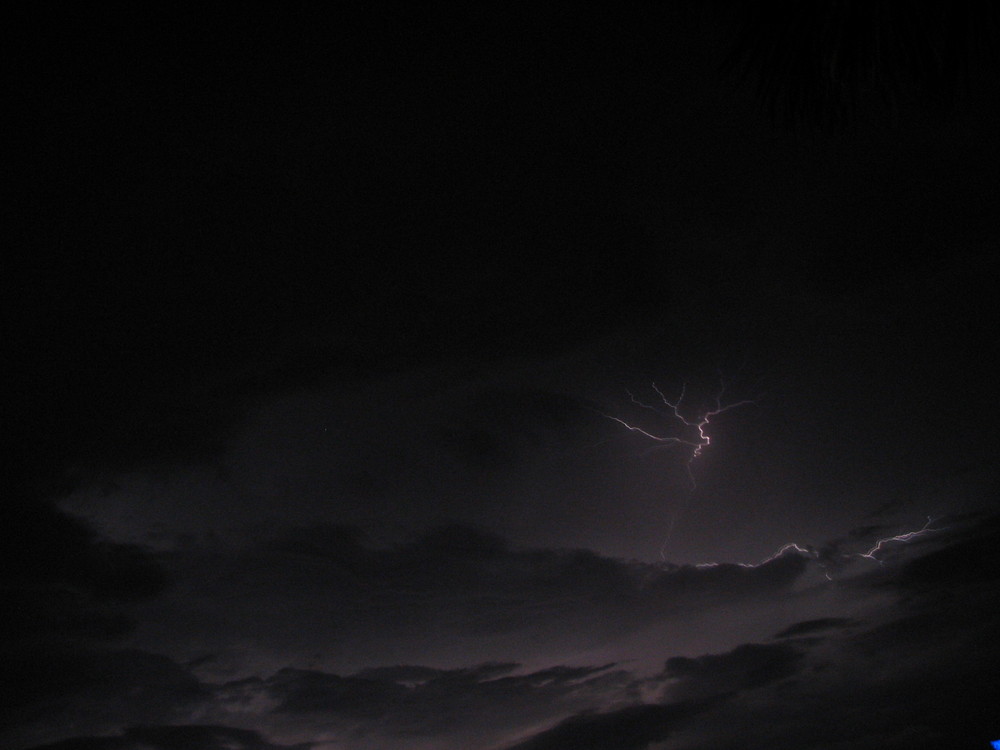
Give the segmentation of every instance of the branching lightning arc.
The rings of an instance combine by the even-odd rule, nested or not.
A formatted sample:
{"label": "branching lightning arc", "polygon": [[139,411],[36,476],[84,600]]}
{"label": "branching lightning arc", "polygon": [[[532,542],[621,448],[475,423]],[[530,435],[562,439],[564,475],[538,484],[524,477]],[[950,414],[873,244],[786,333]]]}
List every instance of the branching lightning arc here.
{"label": "branching lightning arc", "polygon": [[713,400],[715,406],[701,411],[693,418],[689,418],[682,412],[687,387],[684,383],[677,399],[672,401],[653,383],[652,388],[659,397],[663,405],[669,408],[669,412],[658,406],[654,406],[639,400],[635,395],[627,390],[631,402],[644,409],[650,410],[667,419],[682,430],[692,434],[688,437],[673,435],[657,435],[612,415],[603,415],[632,431],[642,435],[665,447],[681,445],[691,448],[686,466],[693,490],[696,486],[691,463],[700,456],[711,443],[711,438],[706,429],[714,417],[741,406],[757,404],[752,400],[741,400],[724,405],[725,383],[720,379],[720,387]]}
{"label": "branching lightning arc", "polygon": [[[756,401],[748,399],[727,403],[723,402],[726,388],[724,379],[720,378],[720,386],[712,401],[712,407],[698,411],[694,417],[685,416],[684,401],[688,386],[683,385],[676,400],[671,401],[655,383],[651,384],[662,405],[653,405],[640,400],[631,391],[626,391],[632,403],[639,407],[656,413],[680,430],[681,434],[656,434],[616,416],[601,413],[603,416],[656,443],[655,447],[685,446],[690,449],[686,465],[692,491],[696,488],[692,464],[712,442],[707,429],[713,418],[726,412],[747,405],[757,405]],[[883,564],[879,554],[889,545],[896,543],[905,544],[919,537],[941,530],[932,528],[933,520],[929,517],[921,528],[892,536],[878,539],[867,551],[842,555],[842,559],[861,558]],[[827,579],[832,580],[828,568],[815,548],[792,542],[784,545],[773,554],[757,563],[736,563],[742,568],[759,568],[787,554],[798,554],[818,561]],[[664,550],[676,518],[670,522],[667,539],[659,552],[664,559]],[[716,567],[722,563],[710,562],[697,565],[698,569]]]}
{"label": "branching lightning arc", "polygon": [[[853,558],[861,558],[873,561],[882,565],[885,561],[877,555],[888,545],[895,543],[905,544],[919,537],[936,532],[945,530],[940,528],[932,528],[935,519],[928,517],[926,522],[921,528],[889,537],[879,538],[866,552],[846,553],[841,556],[841,560],[849,560]],[[820,566],[828,580],[832,580],[827,564],[816,549],[810,546],[803,546],[796,543],[789,543],[784,545],[773,554],[757,563],[736,563],[739,567],[748,568],[757,568],[767,564],[789,553],[797,554],[818,561]],[[706,568],[719,567],[721,563],[711,562],[696,565],[697,568]]]}

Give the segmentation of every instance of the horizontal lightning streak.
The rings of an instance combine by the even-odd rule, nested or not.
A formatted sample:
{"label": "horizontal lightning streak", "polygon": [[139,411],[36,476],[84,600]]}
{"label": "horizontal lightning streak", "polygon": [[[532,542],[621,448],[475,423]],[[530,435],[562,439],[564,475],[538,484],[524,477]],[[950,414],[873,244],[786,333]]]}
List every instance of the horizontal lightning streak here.
{"label": "horizontal lightning streak", "polygon": [[[886,545],[893,542],[907,543],[919,537],[945,529],[931,528],[934,519],[928,517],[927,522],[919,529],[880,539],[866,552],[846,555],[846,559],[855,558],[862,558],[874,561],[883,566],[884,562],[874,555]],[[790,551],[820,562],[820,555],[814,548],[808,546],[804,547],[794,542],[784,545],[773,554],[757,563],[732,563],[740,568],[753,569],[763,566],[781,557]],[[694,565],[699,569],[716,568],[727,563],[710,562]],[[827,580],[833,580],[826,565],[819,563]]]}
{"label": "horizontal lightning streak", "polygon": [[882,549],[883,545],[893,542],[906,542],[930,532],[939,530],[930,528],[932,520],[929,516],[927,521],[922,528],[917,530],[908,532],[891,537],[880,539],[867,552],[858,554],[858,556],[878,562],[880,565],[884,562],[874,555]]}
{"label": "horizontal lightning streak", "polygon": [[[813,558],[818,558],[817,553],[813,549],[801,546],[796,543],[788,543],[783,546],[776,552],[758,563],[735,563],[736,566],[751,569],[760,567],[769,563],[781,557],[790,550],[803,555]],[[726,563],[711,562],[709,563],[701,563],[694,566],[697,568],[711,568],[718,567]]]}

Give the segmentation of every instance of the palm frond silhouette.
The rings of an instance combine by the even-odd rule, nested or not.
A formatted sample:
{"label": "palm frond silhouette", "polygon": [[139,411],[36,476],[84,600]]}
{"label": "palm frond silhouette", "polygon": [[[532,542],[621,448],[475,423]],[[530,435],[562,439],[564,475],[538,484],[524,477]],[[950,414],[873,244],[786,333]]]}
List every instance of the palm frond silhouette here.
{"label": "palm frond silhouette", "polygon": [[875,102],[895,113],[908,101],[946,113],[952,111],[957,98],[977,80],[988,80],[997,63],[998,13],[996,4],[987,0],[956,0],[952,2],[894,2],[890,0],[760,0],[738,4],[735,36],[725,67],[754,88],[758,104],[774,121],[791,126],[838,126],[853,122],[862,107]]}

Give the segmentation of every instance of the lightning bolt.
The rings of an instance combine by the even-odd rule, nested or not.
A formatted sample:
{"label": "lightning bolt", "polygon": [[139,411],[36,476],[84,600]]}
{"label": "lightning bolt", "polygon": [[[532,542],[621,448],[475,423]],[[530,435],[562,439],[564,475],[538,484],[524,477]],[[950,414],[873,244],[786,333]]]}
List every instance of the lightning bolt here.
{"label": "lightning bolt", "polygon": [[[689,450],[685,465],[692,492],[697,488],[692,464],[712,442],[708,427],[714,417],[736,408],[747,405],[756,405],[755,401],[747,399],[728,403],[723,402],[726,392],[725,378],[719,372],[719,387],[708,408],[703,407],[692,416],[688,416],[691,412],[684,404],[687,393],[687,383],[683,383],[676,399],[672,400],[653,382],[650,386],[659,398],[659,404],[655,405],[641,400],[630,391],[626,390],[631,402],[639,408],[653,412],[672,427],[674,434],[657,434],[619,417],[600,412],[602,416],[621,425],[631,432],[637,433],[657,444],[653,448],[680,446],[686,446]],[[685,500],[671,519],[666,536],[660,549],[660,557],[666,563],[665,550],[679,516],[684,512]]]}
{"label": "lightning bolt", "polygon": [[736,408],[747,405],[756,405],[755,401],[747,399],[723,404],[726,388],[725,380],[720,376],[720,387],[713,399],[714,406],[700,411],[691,419],[682,411],[688,385],[683,383],[679,396],[672,402],[655,383],[651,384],[653,391],[658,395],[664,407],[668,407],[669,411],[660,406],[655,406],[641,401],[630,391],[626,391],[632,403],[644,409],[652,411],[681,429],[693,433],[688,437],[680,437],[676,435],[658,435],[615,416],[601,413],[603,416],[623,426],[632,432],[640,434],[664,447],[679,445],[687,446],[690,450],[686,466],[692,489],[696,489],[696,483],[691,465],[711,443],[711,437],[706,430],[714,417]]}
{"label": "lightning bolt", "polygon": [[[773,554],[757,563],[746,563],[740,562],[734,564],[739,567],[751,569],[761,567],[783,556],[789,551],[815,559],[818,558],[818,553],[813,549],[809,547],[804,547],[795,543],[789,543],[784,545]],[[725,563],[710,562],[695,565],[696,568],[701,569],[719,567]]]}
{"label": "lightning bolt", "polygon": [[[919,537],[946,530],[946,528],[932,528],[935,519],[928,517],[926,523],[918,529],[879,539],[865,552],[850,553],[842,556],[841,560],[849,560],[853,558],[860,558],[873,561],[883,566],[884,561],[876,556],[886,544],[897,543],[905,544]],[[757,563],[735,563],[736,566],[749,569],[759,568],[789,553],[797,554],[808,558],[817,561],[824,574],[825,578],[829,581],[833,580],[828,567],[823,558],[816,549],[810,546],[803,546],[793,542],[784,545],[771,555]],[[705,569],[718,567],[726,563],[709,562],[695,565],[696,569]]]}
{"label": "lightning bolt", "polygon": [[884,561],[880,559],[875,555],[882,550],[884,545],[894,542],[901,542],[906,543],[918,537],[941,529],[931,529],[932,520],[929,516],[927,521],[922,528],[894,536],[880,539],[866,552],[857,554],[857,556],[878,562],[881,566]]}
{"label": "lightning bolt", "polygon": [[[756,401],[748,399],[725,403],[726,383],[720,372],[719,387],[708,408],[703,407],[692,417],[684,405],[688,385],[683,383],[676,400],[671,400],[654,382],[650,386],[659,398],[659,404],[651,404],[641,400],[630,391],[626,390],[631,402],[642,409],[653,412],[681,431],[688,431],[686,437],[675,434],[657,434],[616,416],[600,413],[605,417],[656,443],[656,447],[687,446],[690,450],[686,463],[692,491],[697,487],[692,467],[693,463],[712,442],[708,429],[712,419],[728,411],[747,405],[757,405]],[[921,528],[878,539],[867,551],[842,554],[840,560],[860,558],[884,564],[884,560],[877,555],[893,543],[906,544],[920,537],[946,529],[932,528],[935,519],[929,517]],[[827,564],[829,559],[811,546],[791,542],[784,545],[771,555],[756,563],[735,562],[738,567],[753,569],[763,566],[788,554],[796,554],[817,561],[828,582],[833,580]],[[665,550],[677,519],[676,515],[670,522],[667,536],[660,549],[660,557],[666,562]],[[718,567],[726,563],[708,562],[695,565],[698,569]]]}

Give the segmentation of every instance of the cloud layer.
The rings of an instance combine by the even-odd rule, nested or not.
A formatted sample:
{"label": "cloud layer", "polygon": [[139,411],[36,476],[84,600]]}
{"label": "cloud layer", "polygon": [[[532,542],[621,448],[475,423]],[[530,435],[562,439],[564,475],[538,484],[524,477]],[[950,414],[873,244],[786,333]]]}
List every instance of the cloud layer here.
{"label": "cloud layer", "polygon": [[[553,663],[536,669],[514,661],[485,661],[470,666],[444,667],[402,662],[344,672],[292,666],[220,680],[222,654],[210,654],[187,665],[151,652],[97,646],[60,651],[52,641],[24,653],[8,682],[19,699],[8,704],[6,740],[11,747],[113,750],[192,748],[256,750],[341,747],[464,748],[652,750],[661,747],[696,750],[712,747],[776,748],[935,747],[946,741],[979,742],[990,733],[998,692],[993,677],[1000,663],[995,637],[998,568],[988,552],[999,539],[996,519],[954,529],[916,554],[832,583],[859,602],[854,617],[775,618],[772,637],[688,656],[664,648],[658,671],[633,662],[586,664]],[[346,529],[286,534],[265,546],[273,555],[319,559],[332,567],[333,580],[346,580],[332,595],[344,607],[351,592],[367,591],[370,598],[396,596],[400,619],[417,617],[422,629],[436,610],[455,637],[501,633],[530,639],[549,632],[531,621],[542,601],[554,600],[567,638],[574,627],[595,628],[612,641],[624,643],[642,618],[667,630],[679,611],[699,608],[723,618],[723,604],[738,595],[781,606],[786,616],[807,610],[815,595],[788,587],[802,574],[805,559],[795,554],[758,568],[658,568],[611,560],[580,551],[520,550],[468,529],[447,528],[391,550],[366,547]]]}

